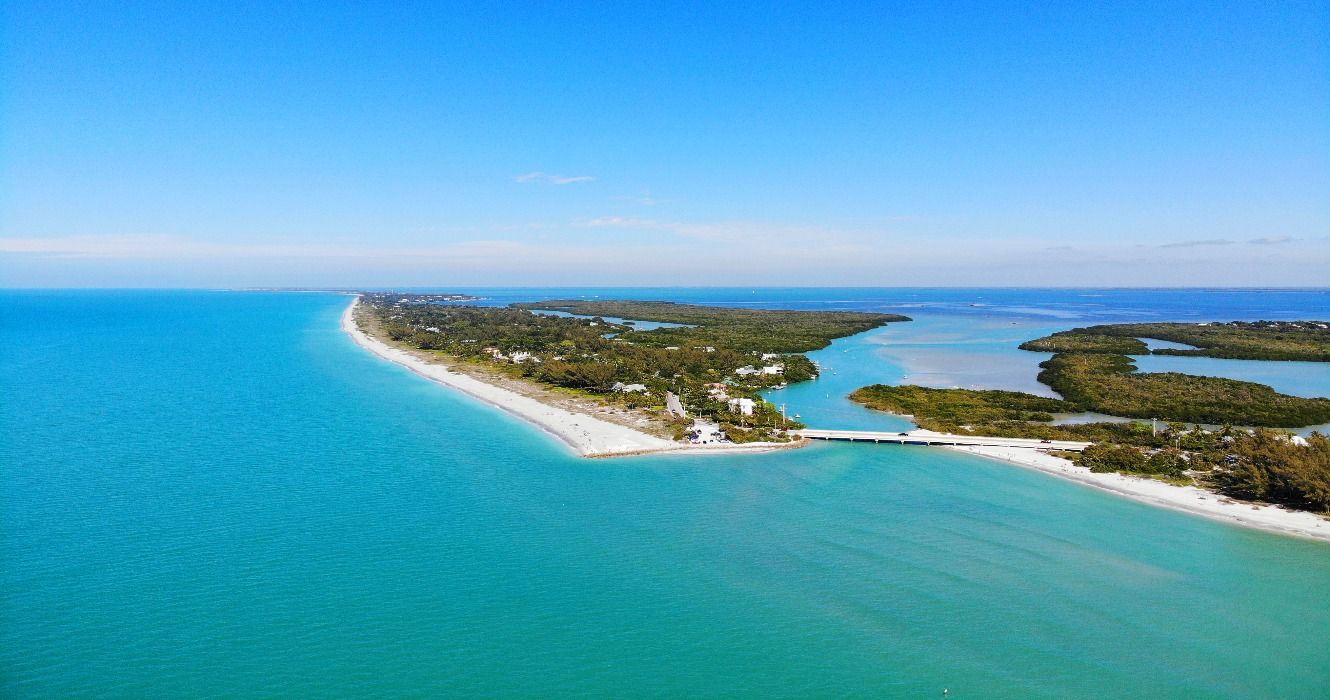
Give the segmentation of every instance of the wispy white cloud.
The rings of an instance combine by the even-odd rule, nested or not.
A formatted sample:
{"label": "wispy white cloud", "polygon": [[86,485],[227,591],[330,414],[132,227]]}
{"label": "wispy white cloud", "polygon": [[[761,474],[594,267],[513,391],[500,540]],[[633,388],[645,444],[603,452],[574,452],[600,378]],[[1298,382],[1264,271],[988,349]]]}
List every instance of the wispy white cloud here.
{"label": "wispy white cloud", "polygon": [[[744,221],[688,223],[643,217],[610,216],[559,225],[551,224],[537,236],[521,230],[424,234],[394,242],[368,243],[351,240],[315,243],[264,240],[226,241],[159,235],[119,236],[0,237],[0,279],[19,286],[138,285],[280,285],[371,286],[460,284],[481,285],[665,285],[669,284],[840,285],[1051,284],[1055,285],[1210,284],[1288,285],[1320,283],[1330,262],[1330,240],[1304,238],[1277,245],[1251,243],[1169,247],[1110,242],[1051,246],[1041,237],[954,236],[942,241],[925,233],[900,233],[883,228],[846,230],[793,224]],[[1031,267],[1031,259],[1051,263]]]}
{"label": "wispy white cloud", "polygon": [[1225,239],[1207,239],[1203,240],[1195,240],[1181,241],[1162,244],[1157,247],[1161,248],[1185,248],[1196,247],[1219,246],[1232,245],[1236,241]]}
{"label": "wispy white cloud", "polygon": [[660,229],[664,226],[658,221],[636,217],[604,216],[591,219],[580,223],[581,226],[594,228],[607,227],[616,227],[653,229]]}
{"label": "wispy white cloud", "polygon": [[126,260],[251,259],[378,259],[407,258],[426,259],[500,256],[521,248],[524,244],[508,240],[470,240],[432,247],[373,247],[357,245],[261,243],[222,243],[171,236],[68,236],[49,238],[0,238],[0,254],[31,256],[44,258]]}
{"label": "wispy white cloud", "polygon": [[531,183],[555,185],[564,185],[588,182],[595,180],[593,176],[584,175],[576,176],[567,176],[536,171],[512,177],[514,181],[520,183]]}
{"label": "wispy white cloud", "polygon": [[1249,240],[1248,243],[1255,245],[1280,245],[1294,242],[1298,240],[1290,236],[1276,236],[1274,237],[1262,237]]}

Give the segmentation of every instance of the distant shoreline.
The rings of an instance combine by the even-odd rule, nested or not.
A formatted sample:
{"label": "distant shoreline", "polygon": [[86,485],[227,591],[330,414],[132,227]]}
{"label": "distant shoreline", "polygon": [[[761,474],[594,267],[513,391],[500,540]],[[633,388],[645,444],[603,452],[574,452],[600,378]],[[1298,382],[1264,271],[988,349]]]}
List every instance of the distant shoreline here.
{"label": "distant shoreline", "polygon": [[357,295],[341,315],[341,327],[356,344],[383,359],[404,367],[430,380],[456,390],[526,421],[552,435],[583,457],[628,456],[666,452],[691,454],[714,453],[759,452],[799,446],[800,443],[785,444],[761,443],[698,446],[678,443],[583,413],[579,413],[555,406],[450,369],[444,365],[428,362],[404,350],[391,347],[360,329],[354,320],[354,312],[361,300]]}

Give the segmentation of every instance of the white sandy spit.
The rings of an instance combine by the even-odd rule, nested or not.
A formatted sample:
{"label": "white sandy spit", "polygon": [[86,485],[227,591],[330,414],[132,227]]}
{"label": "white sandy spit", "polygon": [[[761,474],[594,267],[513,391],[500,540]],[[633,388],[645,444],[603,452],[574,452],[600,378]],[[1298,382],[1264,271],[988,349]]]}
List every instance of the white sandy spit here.
{"label": "white sandy spit", "polygon": [[1094,473],[1067,460],[1027,448],[954,446],[948,448],[1024,466],[1150,504],[1266,531],[1321,540],[1330,541],[1330,520],[1305,511],[1286,510],[1272,505],[1260,505],[1238,501],[1191,486],[1177,486],[1152,479],[1111,473]]}
{"label": "white sandy spit", "polygon": [[581,456],[612,456],[667,451],[686,453],[754,452],[791,446],[787,444],[762,444],[699,446],[681,444],[584,414],[545,404],[537,400],[449,369],[443,365],[428,363],[407,352],[390,346],[366,334],[355,323],[353,313],[360,301],[358,296],[345,310],[341,319],[341,327],[357,344],[382,358],[405,367],[426,378],[457,390],[532,423],[561,440]]}

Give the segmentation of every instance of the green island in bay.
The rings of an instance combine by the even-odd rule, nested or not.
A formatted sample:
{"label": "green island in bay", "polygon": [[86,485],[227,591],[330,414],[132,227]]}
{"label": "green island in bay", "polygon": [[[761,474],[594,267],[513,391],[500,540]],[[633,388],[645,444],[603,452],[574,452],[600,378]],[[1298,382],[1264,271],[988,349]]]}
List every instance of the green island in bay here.
{"label": "green island in bay", "polygon": [[[938,432],[1047,440],[1078,440],[1096,443],[1071,458],[1092,471],[1150,475],[1174,482],[1200,485],[1232,497],[1272,503],[1323,513],[1330,512],[1330,439],[1316,432],[1304,439],[1275,429],[1330,423],[1330,399],[1289,396],[1257,383],[1171,372],[1140,373],[1128,354],[1179,354],[1242,359],[1330,361],[1330,324],[1320,321],[1186,324],[1172,323],[1103,325],[1061,332],[1022,344],[1021,349],[1056,353],[1042,364],[1038,378],[1063,398],[1052,398],[1020,392],[873,384],[853,392],[851,399],[871,408],[911,416],[920,427]],[[1130,421],[1054,424],[1055,415],[1088,412],[1124,418],[1151,419],[1151,423]],[[1194,345],[1194,349],[1149,349],[1141,337]],[[1162,430],[1155,428],[1154,419],[1167,422]]]}
{"label": "green island in bay", "polygon": [[[1100,325],[1063,331],[1023,343],[1019,347],[1024,350],[1059,353],[1066,352],[1141,355],[1146,354],[1192,356],[1234,359],[1293,361],[1330,361],[1330,323],[1323,321],[1236,321],[1224,323],[1141,323]],[[1194,346],[1190,348],[1150,348],[1143,339],[1152,339]]]}

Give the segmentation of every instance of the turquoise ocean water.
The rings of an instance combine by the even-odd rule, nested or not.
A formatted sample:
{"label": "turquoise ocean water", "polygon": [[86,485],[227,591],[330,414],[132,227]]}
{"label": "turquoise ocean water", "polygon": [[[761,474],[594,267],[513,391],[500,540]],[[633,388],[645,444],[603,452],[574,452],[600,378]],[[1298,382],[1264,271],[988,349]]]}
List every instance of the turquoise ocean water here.
{"label": "turquoise ocean water", "polygon": [[[954,698],[1273,698],[1330,696],[1330,546],[1250,531],[1132,502],[1011,466],[939,450],[837,444],[767,455],[580,460],[541,432],[364,353],[337,329],[347,298],[338,295],[187,292],[4,292],[0,320],[0,697],[108,697],[584,696],[599,697],[938,697],[946,686]],[[1236,292],[947,290],[482,290],[491,303],[545,296],[628,296],[795,308],[909,308],[920,321],[841,341],[817,355],[836,372],[773,396],[836,425],[881,425],[840,398],[861,383],[930,377],[941,385],[983,384],[979,364],[999,384],[1030,388],[1033,354],[1012,351],[1007,340],[1104,320],[1326,317],[1326,292]],[[1314,393],[1326,377],[1291,364],[1259,363],[1263,371]]]}

